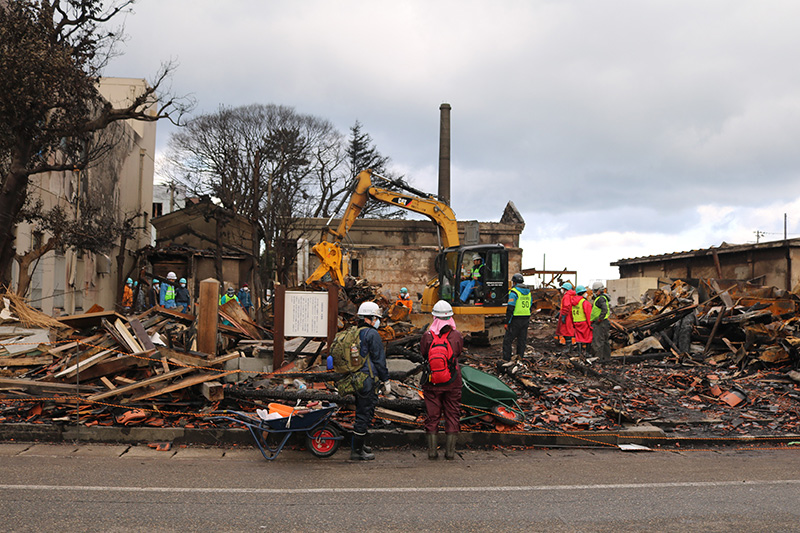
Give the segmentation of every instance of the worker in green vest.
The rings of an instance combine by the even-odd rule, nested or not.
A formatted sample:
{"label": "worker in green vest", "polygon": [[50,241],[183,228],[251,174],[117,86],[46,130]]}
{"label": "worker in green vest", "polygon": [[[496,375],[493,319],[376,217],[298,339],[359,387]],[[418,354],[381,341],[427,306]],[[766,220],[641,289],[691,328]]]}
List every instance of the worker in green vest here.
{"label": "worker in green vest", "polygon": [[599,281],[595,281],[592,286],[592,290],[594,298],[590,317],[593,329],[592,346],[593,353],[602,362],[608,362],[611,358],[611,353],[609,341],[610,329],[610,323],[609,319],[611,312],[610,299],[603,283]]}
{"label": "worker in green vest", "polygon": [[503,341],[503,361],[511,361],[513,344],[516,341],[518,359],[523,357],[527,343],[527,332],[531,315],[532,297],[530,289],[524,285],[524,279],[521,273],[516,273],[512,277],[513,286],[509,293],[509,297],[506,310],[505,326],[506,330]]}

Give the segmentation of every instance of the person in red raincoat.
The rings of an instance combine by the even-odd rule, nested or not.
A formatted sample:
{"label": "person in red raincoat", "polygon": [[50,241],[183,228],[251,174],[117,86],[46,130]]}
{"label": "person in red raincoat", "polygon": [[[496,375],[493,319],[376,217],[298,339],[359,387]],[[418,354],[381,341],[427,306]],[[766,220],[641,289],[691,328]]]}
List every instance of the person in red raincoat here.
{"label": "person in red raincoat", "polygon": [[586,297],[587,289],[583,286],[579,285],[575,291],[578,299],[573,304],[571,311],[575,335],[575,339],[579,344],[580,351],[588,353],[588,349],[592,341],[592,332],[591,319],[592,304]]}
{"label": "person in red raincoat", "polygon": [[563,291],[560,308],[560,313],[558,317],[558,323],[556,331],[556,337],[561,345],[565,345],[569,344],[569,349],[573,343],[573,338],[575,334],[572,315],[572,306],[578,302],[578,297],[570,282],[564,282],[561,287]]}

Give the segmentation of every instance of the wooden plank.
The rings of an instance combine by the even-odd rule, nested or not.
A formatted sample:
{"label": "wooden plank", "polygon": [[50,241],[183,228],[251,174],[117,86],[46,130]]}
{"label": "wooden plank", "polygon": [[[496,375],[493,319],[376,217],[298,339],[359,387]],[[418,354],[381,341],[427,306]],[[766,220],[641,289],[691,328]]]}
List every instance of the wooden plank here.
{"label": "wooden plank", "polygon": [[161,360],[162,365],[164,372],[170,372],[170,368],[166,357],[162,357]]}
{"label": "wooden plank", "polygon": [[257,339],[261,337],[251,317],[244,311],[236,300],[231,300],[219,307],[219,313],[231,322],[239,329],[253,339]]}
{"label": "wooden plank", "polygon": [[121,373],[131,368],[148,366],[151,363],[145,359],[128,355],[122,355],[124,356],[107,359],[97,364],[86,370],[81,366],[81,381],[89,381],[102,376],[106,376]]}
{"label": "wooden plank", "polygon": [[[119,388],[90,396],[88,400],[98,400],[122,394],[175,377],[179,377],[185,374],[196,371],[196,368],[180,368],[167,373],[162,374]],[[211,366],[222,363],[228,360],[239,357],[240,353],[236,352],[207,362],[207,365]]]}
{"label": "wooden plank", "polygon": [[122,336],[111,323],[104,319],[103,318],[101,322],[103,327],[106,331],[113,339],[120,348],[120,352],[124,350],[125,353],[131,353],[136,350],[132,350],[127,344]]}
{"label": "wooden plank", "polygon": [[145,348],[143,348],[121,320],[117,319],[114,324],[114,326],[126,342],[126,345],[130,348],[133,353],[136,353],[145,351]]}
{"label": "wooden plank", "polygon": [[45,365],[52,364],[53,360],[53,356],[50,354],[43,354],[43,355],[24,357],[0,357],[0,367],[9,367],[30,366]]}
{"label": "wooden plank", "polygon": [[205,373],[183,379],[171,384],[155,390],[141,394],[132,398],[131,401],[137,401],[155,397],[160,395],[179,390],[221,377],[230,374],[239,372],[237,370],[220,373]]}
{"label": "wooden plank", "polygon": [[384,417],[398,419],[402,421],[412,422],[416,422],[417,417],[415,416],[381,407],[375,407],[375,413]]}
{"label": "wooden plank", "polygon": [[120,383],[131,384],[137,383],[135,382],[137,381],[121,376],[116,376],[115,375],[114,380]]}
{"label": "wooden plank", "polygon": [[215,355],[217,350],[218,313],[219,295],[219,281],[211,278],[200,281],[197,327],[197,347],[198,351],[211,355]]}
{"label": "wooden plank", "polygon": [[149,336],[148,336],[142,323],[135,319],[129,320],[129,322],[136,338],[145,350],[151,350],[156,348]]}
{"label": "wooden plank", "polygon": [[173,377],[178,377],[194,371],[192,368],[182,368],[171,372],[158,375],[144,380],[138,381],[116,389],[92,395],[87,398],[89,400],[99,400],[129,392],[141,388],[169,379]]}
{"label": "wooden plank", "polygon": [[209,359],[197,356],[184,352],[177,351],[164,347],[160,347],[158,351],[161,355],[171,359],[176,360],[189,365],[200,367],[204,367],[208,365]]}
{"label": "wooden plank", "polygon": [[54,375],[55,378],[71,377],[71,375],[75,375],[78,370],[88,369],[90,367],[94,364],[99,362],[106,358],[113,351],[109,349],[98,353],[69,367]]}
{"label": "wooden plank", "polygon": [[221,382],[215,381],[209,381],[202,383],[201,392],[206,399],[212,402],[224,400],[224,386]]}
{"label": "wooden plank", "polygon": [[118,318],[125,318],[113,311],[103,311],[101,312],[66,316],[57,318],[58,321],[66,325],[75,329],[83,329],[91,327],[96,327],[101,325],[101,319],[108,319],[112,320]]}
{"label": "wooden plank", "polygon": [[103,376],[100,379],[103,384],[110,390],[112,390],[116,388],[116,387],[107,377]]}
{"label": "wooden plank", "polygon": [[0,388],[23,389],[30,391],[53,392],[92,392],[97,390],[97,387],[81,386],[77,386],[74,384],[54,383],[18,378],[0,378]]}
{"label": "wooden plank", "polygon": [[[720,298],[728,309],[734,308],[734,303],[728,291],[729,290],[722,291],[722,290],[715,279],[711,279],[710,284]],[[716,259],[716,251],[714,251],[714,255]]]}
{"label": "wooden plank", "polygon": [[69,349],[74,348],[78,346],[78,341],[72,341],[74,342],[65,343],[58,346],[54,348],[50,348],[49,351],[52,354],[56,354]]}

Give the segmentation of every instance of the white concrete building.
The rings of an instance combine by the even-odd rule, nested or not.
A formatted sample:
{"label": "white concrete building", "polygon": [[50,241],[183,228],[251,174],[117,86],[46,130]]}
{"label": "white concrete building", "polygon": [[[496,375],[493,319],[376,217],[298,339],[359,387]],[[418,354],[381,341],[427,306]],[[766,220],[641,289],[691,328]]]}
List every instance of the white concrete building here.
{"label": "white concrete building", "polygon": [[[134,252],[151,243],[150,221],[153,207],[153,187],[156,123],[131,120],[110,125],[115,140],[114,149],[104,160],[84,171],[53,172],[32,176],[28,194],[40,197],[46,209],[60,204],[75,217],[80,198],[88,198],[90,202],[109,202],[120,218],[135,212],[142,212],[135,238],[127,242],[123,272],[126,276],[134,267]],[[114,310],[116,295],[118,242],[107,255],[82,253],[69,249],[58,249],[43,256],[35,266],[27,298],[32,306],[53,315],[82,313],[96,304],[107,310]],[[123,107],[147,87],[144,79],[122,78],[102,78],[99,85],[100,92],[115,107]],[[37,235],[29,224],[19,224],[15,243],[18,253],[25,253],[36,240],[46,239],[48,235]],[[18,279],[18,266],[15,262],[12,275],[14,284]]]}

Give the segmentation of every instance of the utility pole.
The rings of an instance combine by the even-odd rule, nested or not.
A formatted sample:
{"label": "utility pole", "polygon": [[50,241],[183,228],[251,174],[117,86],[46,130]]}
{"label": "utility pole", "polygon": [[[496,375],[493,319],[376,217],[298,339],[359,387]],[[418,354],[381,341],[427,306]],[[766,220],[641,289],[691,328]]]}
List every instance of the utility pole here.
{"label": "utility pole", "polygon": [[756,236],[756,244],[758,244],[760,240],[760,236],[761,237],[765,235],[765,232],[758,230],[757,230],[754,232]]}

